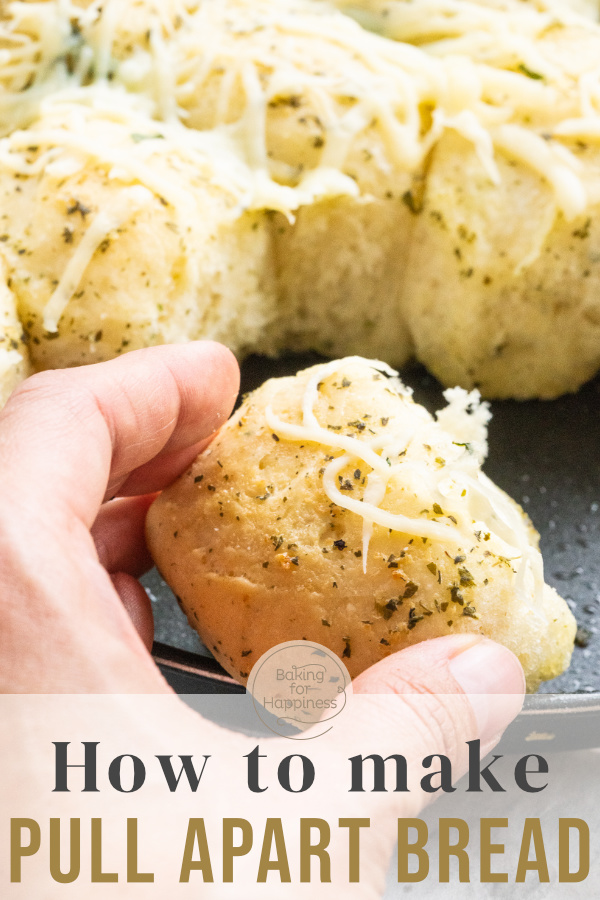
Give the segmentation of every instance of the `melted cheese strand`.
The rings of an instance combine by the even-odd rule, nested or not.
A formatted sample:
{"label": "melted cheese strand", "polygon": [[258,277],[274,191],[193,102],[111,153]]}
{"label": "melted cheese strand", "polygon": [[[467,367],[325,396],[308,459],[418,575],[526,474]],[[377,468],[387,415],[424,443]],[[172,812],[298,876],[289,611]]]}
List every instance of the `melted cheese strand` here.
{"label": "melted cheese strand", "polygon": [[305,441],[320,444],[335,449],[343,450],[356,459],[360,459],[381,475],[385,475],[390,468],[370,447],[369,443],[349,436],[333,434],[322,427],[310,427],[284,422],[275,414],[270,404],[265,411],[265,419],[271,430],[291,441]]}
{"label": "melted cheese strand", "polygon": [[442,111],[437,111],[434,115],[434,124],[438,126],[440,135],[445,127],[454,130],[472,143],[483,168],[493,184],[498,185],[502,182],[499,171],[494,158],[494,142],[488,130],[483,127],[475,114],[466,110],[454,116],[446,117]]}
{"label": "melted cheese strand", "polygon": [[416,519],[384,510],[370,502],[355,500],[340,492],[336,483],[336,477],[342,469],[350,463],[351,457],[345,455],[335,459],[328,464],[323,475],[323,485],[328,498],[337,505],[362,517],[368,522],[412,536],[426,538],[446,543],[460,544],[462,536],[459,530],[450,525],[442,525],[433,521],[422,519]]}
{"label": "melted cheese strand", "polygon": [[86,270],[102,241],[113,231],[119,228],[152,201],[152,194],[140,185],[124,189],[112,205],[98,213],[91,223],[66,267],[57,287],[45,307],[43,323],[47,332],[55,334],[58,330],[58,323],[69,301],[76,290]]}
{"label": "melted cheese strand", "polygon": [[29,163],[23,160],[22,156],[18,156],[6,149],[6,144],[3,139],[0,143],[0,166],[1,166],[18,175],[29,177],[38,175],[44,171],[61,152],[59,148],[52,148],[45,153],[41,154],[35,162]]}
{"label": "melted cheese strand", "polygon": [[309,380],[306,387],[302,405],[303,423],[305,427],[317,428],[323,431],[314,413],[314,407],[318,399],[318,391],[319,385],[324,379],[337,372],[348,364],[356,363],[366,365],[378,372],[384,373],[394,379],[399,373],[386,363],[378,360],[368,360],[359,356],[351,356],[340,360],[334,360],[319,367],[318,371]]}
{"label": "melted cheese strand", "polygon": [[555,191],[557,204],[567,220],[571,221],[586,210],[587,204],[587,196],[582,181],[573,170],[578,163],[573,156],[573,167],[568,167],[557,155],[543,138],[512,125],[500,125],[493,132],[494,144],[511,156],[525,163],[551,184]]}
{"label": "melted cheese strand", "polygon": [[150,31],[150,42],[154,63],[156,91],[161,119],[166,122],[176,122],[180,117],[175,98],[175,74],[173,61],[161,33],[160,25]]}
{"label": "melted cheese strand", "polygon": [[[363,495],[363,501],[378,507],[384,499],[387,487],[387,482],[373,471],[366,478],[366,483]],[[367,518],[363,518],[363,540],[362,544],[363,564],[363,573],[367,575],[367,564],[370,541],[372,537],[374,528],[374,523]]]}
{"label": "melted cheese strand", "polygon": [[600,140],[600,118],[579,118],[567,119],[556,125],[553,130],[553,135],[558,137],[582,139],[596,141]]}
{"label": "melted cheese strand", "polygon": [[[481,471],[472,455],[463,453],[453,464],[446,464],[442,477],[436,477],[425,461],[403,458],[393,466],[388,462],[389,456],[399,454],[398,441],[381,434],[368,441],[332,433],[319,424],[314,411],[321,383],[351,362],[362,363],[395,377],[395,371],[385,364],[355,356],[320,366],[307,382],[302,401],[302,426],[284,422],[275,414],[270,404],[264,413],[268,427],[281,438],[301,442],[315,442],[345,452],[327,465],[323,474],[323,487],[330,501],[363,518],[363,571],[366,575],[369,546],[375,524],[402,533],[460,546],[479,522],[504,544],[512,559],[521,561],[516,570],[515,590],[520,593],[534,612],[537,604],[541,603],[544,585],[542,557],[538,550],[531,545],[525,521],[499,488]],[[394,476],[402,477],[407,471],[430,475],[432,491],[444,499],[450,495],[441,486],[451,480],[458,481],[467,492],[468,517],[456,508],[451,512],[459,524],[455,527],[424,519],[416,519],[380,509],[390,480]],[[362,500],[356,500],[340,491],[337,482],[341,471],[358,460],[371,467]],[[411,444],[419,436],[418,425],[412,435],[405,435],[404,452],[408,452]],[[534,603],[532,608],[528,598],[527,577],[529,572],[533,583]],[[425,426],[437,428],[442,426],[424,421]],[[471,404],[476,401],[468,394],[466,401]]]}

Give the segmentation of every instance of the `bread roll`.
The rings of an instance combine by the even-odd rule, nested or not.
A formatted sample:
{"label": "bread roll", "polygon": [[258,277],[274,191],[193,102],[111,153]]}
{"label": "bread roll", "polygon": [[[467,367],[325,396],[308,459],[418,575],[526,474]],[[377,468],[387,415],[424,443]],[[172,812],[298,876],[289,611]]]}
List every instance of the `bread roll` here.
{"label": "bread roll", "polygon": [[523,511],[481,472],[489,414],[473,395],[456,388],[448,392],[449,406],[434,419],[381,364],[352,357],[302,371],[297,376],[270,380],[249,396],[207,450],[150,508],[147,523],[148,543],[159,570],[175,592],[192,625],[225,668],[244,683],[254,663],[270,646],[291,639],[308,639],[326,645],[343,658],[353,676],[385,656],[415,642],[450,633],[478,633],[496,639],[515,652],[524,666],[529,691],[563,671],[570,662],[576,623],[566,603],[544,581],[538,537]]}
{"label": "bread roll", "polygon": [[[523,399],[556,397],[567,391],[574,391],[597,372],[600,364],[600,226],[591,208],[570,220],[556,215],[553,190],[540,175],[508,155],[497,160],[501,178],[496,186],[488,179],[472,147],[460,135],[447,134],[434,151],[414,237],[407,278],[412,288],[405,301],[411,312],[411,329],[418,357],[442,383],[477,387],[484,396]],[[600,199],[600,181],[591,168],[600,164],[597,148],[577,154],[588,167],[588,191]]]}
{"label": "bread roll", "polygon": [[0,192],[7,238],[1,247],[23,325],[29,337],[32,361],[37,369],[64,367],[105,360],[128,350],[160,343],[174,343],[202,337],[224,341],[241,354],[259,340],[268,319],[274,315],[274,276],[267,218],[256,212],[239,213],[244,195],[234,177],[228,182],[217,166],[222,163],[228,173],[226,148],[218,161],[216,153],[182,146],[155,122],[137,113],[120,120],[116,109],[75,110],[54,105],[32,127],[7,139],[4,166],[0,165]]}

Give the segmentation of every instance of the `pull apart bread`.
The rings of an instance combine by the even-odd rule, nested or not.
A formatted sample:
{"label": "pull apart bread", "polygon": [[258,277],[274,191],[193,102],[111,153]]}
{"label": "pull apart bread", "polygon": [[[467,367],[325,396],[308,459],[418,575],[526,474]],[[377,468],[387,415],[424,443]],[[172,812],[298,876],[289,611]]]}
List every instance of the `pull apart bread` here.
{"label": "pull apart bread", "polygon": [[486,425],[491,415],[476,393],[457,388],[446,390],[447,407],[431,417],[385,364],[352,357],[308,369],[293,377],[271,379],[250,396],[188,471],[153,503],[147,519],[147,539],[156,564],[173,589],[190,622],[220,662],[236,678],[245,683],[252,666],[267,649],[283,641],[301,638],[323,643],[344,659],[352,676],[391,653],[415,642],[450,633],[481,633],[514,650],[524,667],[529,691],[562,672],[569,664],[577,625],[567,605],[544,580],[538,536],[523,510],[480,471],[486,452]]}
{"label": "pull apart bread", "polygon": [[591,1],[351,0],[49,0],[0,5],[0,251],[8,327],[0,316],[0,389],[4,396],[27,370],[97,362],[139,346],[207,337],[221,340],[238,353],[315,349],[333,357],[350,353],[380,357],[399,367],[414,355],[447,385],[477,386],[488,397],[551,397],[576,389],[600,368],[600,229],[596,224],[600,193],[600,30]]}

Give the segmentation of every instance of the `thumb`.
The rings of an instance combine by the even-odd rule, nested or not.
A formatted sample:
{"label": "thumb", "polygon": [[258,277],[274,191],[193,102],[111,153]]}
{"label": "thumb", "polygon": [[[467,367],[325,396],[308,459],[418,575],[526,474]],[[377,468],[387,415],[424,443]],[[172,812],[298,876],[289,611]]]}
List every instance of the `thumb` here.
{"label": "thumb", "polygon": [[402,733],[410,725],[419,735],[446,747],[451,758],[457,745],[479,737],[483,752],[489,752],[498,741],[506,728],[522,708],[525,690],[525,680],[522,667],[516,656],[504,646],[481,636],[464,634],[425,641],[394,654],[363,672],[353,683],[354,695],[401,695],[403,702],[394,706],[397,714],[403,718]]}

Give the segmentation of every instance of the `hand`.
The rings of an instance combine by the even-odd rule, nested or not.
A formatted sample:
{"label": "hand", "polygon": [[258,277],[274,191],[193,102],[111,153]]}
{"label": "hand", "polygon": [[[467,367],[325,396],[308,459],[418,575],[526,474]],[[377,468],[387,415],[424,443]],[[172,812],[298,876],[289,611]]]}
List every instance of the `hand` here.
{"label": "hand", "polygon": [[[47,372],[33,376],[14,393],[0,416],[0,592],[2,623],[0,631],[0,690],[5,693],[152,694],[167,697],[164,721],[149,722],[132,702],[121,724],[124,733],[148,748],[166,733],[172,736],[172,754],[207,745],[239,758],[257,743],[219,729],[188,710],[169,690],[148,652],[153,635],[149,603],[136,577],[151,565],[142,535],[145,512],[154,495],[185,469],[231,412],[240,381],[233,355],[217,344],[203,342],[136,351],[114,361],[75,370]],[[465,742],[480,735],[486,753],[521,707],[524,682],[520,664],[508,650],[480,637],[462,635],[428,641],[391,656],[355,679],[354,694],[379,695],[379,701],[358,708],[338,731],[327,752],[333,770],[355,736],[368,736],[370,751],[386,755],[400,751],[417,764],[427,754],[443,752],[455,763],[455,774],[465,769]],[[367,839],[368,877],[345,890],[348,898],[378,896],[393,844],[393,830]],[[359,816],[358,806],[390,823],[396,816],[417,814],[428,798],[417,789],[409,795],[384,794],[355,796],[352,815]],[[269,741],[269,752],[281,756],[296,752],[288,741]],[[208,807],[218,819],[222,796],[215,785]],[[270,896],[265,885],[246,890],[244,896]],[[345,814],[331,800],[331,820]],[[398,696],[391,712],[382,695]],[[22,766],[35,762],[23,756]]]}
{"label": "hand", "polygon": [[[32,376],[14,393],[0,416],[0,589],[3,623],[0,633],[0,689],[11,691],[153,692],[167,690],[145,647],[151,643],[152,624],[148,597],[134,577],[152,566],[144,540],[144,517],[155,493],[170,483],[194,459],[209,437],[230,415],[240,385],[236,359],[222,346],[207,342],[137,351],[113,362],[72,370],[50,371]],[[126,610],[130,611],[143,640],[138,635]]]}

